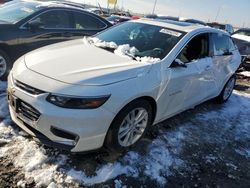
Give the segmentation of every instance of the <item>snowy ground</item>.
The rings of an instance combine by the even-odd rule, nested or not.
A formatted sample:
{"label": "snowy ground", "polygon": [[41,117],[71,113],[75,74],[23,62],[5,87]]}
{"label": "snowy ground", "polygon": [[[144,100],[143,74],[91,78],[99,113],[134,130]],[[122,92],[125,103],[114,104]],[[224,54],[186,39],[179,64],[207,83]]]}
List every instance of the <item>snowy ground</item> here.
{"label": "snowy ground", "polygon": [[19,129],[10,121],[8,111],[5,91],[6,87],[6,83],[0,82],[0,117],[2,120],[0,124],[0,187],[48,187],[52,188],[59,187],[72,187],[83,186],[108,187],[174,187],[250,187],[250,94],[236,91],[226,104],[220,105],[208,102],[161,123],[152,129],[151,133],[129,152],[122,156],[110,156],[105,153],[96,153],[85,155],[72,155],[42,146],[35,142]]}

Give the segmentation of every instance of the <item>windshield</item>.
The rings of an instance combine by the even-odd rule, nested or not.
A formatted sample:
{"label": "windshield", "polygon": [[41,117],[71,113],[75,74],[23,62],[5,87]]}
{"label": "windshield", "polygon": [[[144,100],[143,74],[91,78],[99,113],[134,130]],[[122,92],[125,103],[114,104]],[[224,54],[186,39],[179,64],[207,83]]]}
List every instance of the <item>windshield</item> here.
{"label": "windshield", "polygon": [[126,22],[122,24],[107,30],[95,36],[97,38],[101,41],[107,42],[111,42],[115,43],[118,47],[122,45],[126,45],[134,49],[132,55],[142,57],[149,57],[163,59],[173,48],[180,40],[184,35],[185,33],[181,31],[177,31],[167,28],[148,24],[133,22]]}
{"label": "windshield", "polygon": [[37,5],[38,5],[37,3],[25,2],[18,2],[14,3],[8,3],[1,6],[0,7],[0,20],[1,22],[12,23],[12,24],[18,22],[23,19],[30,15],[39,9]]}
{"label": "windshield", "polygon": [[240,30],[238,31],[237,31],[233,34],[245,35],[246,36],[250,36],[250,30]]}

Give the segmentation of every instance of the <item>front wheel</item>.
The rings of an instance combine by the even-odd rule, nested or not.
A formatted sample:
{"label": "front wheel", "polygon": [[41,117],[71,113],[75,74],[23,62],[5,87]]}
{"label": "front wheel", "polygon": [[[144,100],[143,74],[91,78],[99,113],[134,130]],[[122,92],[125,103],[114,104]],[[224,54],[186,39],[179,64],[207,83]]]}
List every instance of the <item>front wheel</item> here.
{"label": "front wheel", "polygon": [[7,55],[6,53],[1,50],[0,51],[0,80],[6,80],[10,70],[10,63],[11,63],[10,59]]}
{"label": "front wheel", "polygon": [[216,98],[217,102],[222,103],[227,101],[230,97],[232,93],[236,82],[236,78],[234,74],[228,81],[225,85],[219,96]]}
{"label": "front wheel", "polygon": [[132,146],[142,138],[146,132],[148,128],[152,122],[152,108],[150,104],[145,100],[138,100],[129,104],[121,110],[121,111],[115,118],[107,134],[105,143],[106,147],[113,151],[117,152],[121,152],[127,149]]}

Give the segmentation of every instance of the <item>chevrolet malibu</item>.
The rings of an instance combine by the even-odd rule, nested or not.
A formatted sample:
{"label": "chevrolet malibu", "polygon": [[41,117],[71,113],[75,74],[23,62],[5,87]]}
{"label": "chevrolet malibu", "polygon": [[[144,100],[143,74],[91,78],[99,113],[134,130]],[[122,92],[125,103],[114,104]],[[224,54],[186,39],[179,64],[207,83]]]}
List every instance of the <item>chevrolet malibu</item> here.
{"label": "chevrolet malibu", "polygon": [[235,83],[235,72],[240,64],[240,55],[229,35],[225,32],[201,25],[171,21],[164,21],[143,19],[141,20],[127,22],[111,28],[91,38],[86,38],[55,44],[38,49],[23,56],[16,61],[8,79],[8,93],[9,107],[12,120],[22,129],[44,144],[75,152],[80,152],[94,150],[105,147],[112,151],[120,152],[126,150],[138,142],[152,125],[193,107],[203,102],[214,98],[221,103],[227,101],[233,90]]}

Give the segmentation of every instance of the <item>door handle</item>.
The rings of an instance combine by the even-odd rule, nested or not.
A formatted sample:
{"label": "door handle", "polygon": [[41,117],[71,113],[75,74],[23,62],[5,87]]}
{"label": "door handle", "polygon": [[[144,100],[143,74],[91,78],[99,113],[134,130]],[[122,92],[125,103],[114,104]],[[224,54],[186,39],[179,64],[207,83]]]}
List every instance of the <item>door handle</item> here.
{"label": "door handle", "polygon": [[205,71],[207,71],[211,70],[211,65],[210,67],[209,65],[205,67]]}

